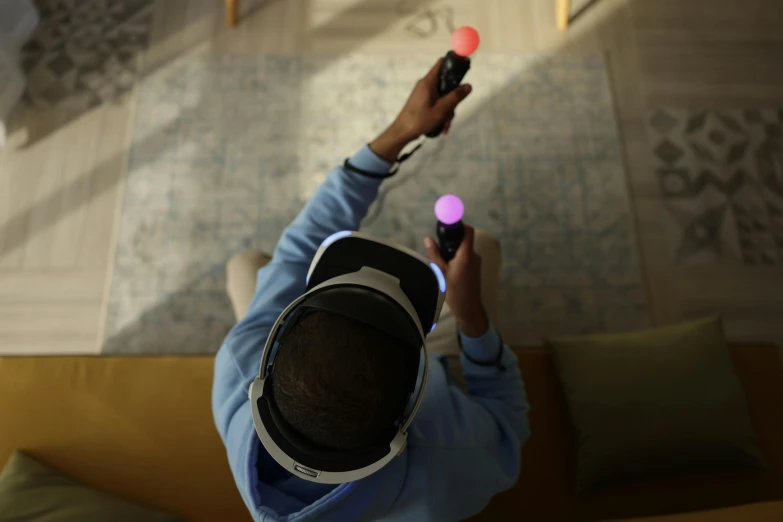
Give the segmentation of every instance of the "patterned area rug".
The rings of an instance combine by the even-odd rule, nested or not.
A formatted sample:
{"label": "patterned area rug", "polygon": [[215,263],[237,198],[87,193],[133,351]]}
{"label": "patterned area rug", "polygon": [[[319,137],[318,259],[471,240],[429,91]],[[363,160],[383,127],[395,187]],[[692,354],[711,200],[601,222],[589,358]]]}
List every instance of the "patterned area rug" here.
{"label": "patterned area rug", "polygon": [[[188,56],[142,80],[108,311],[105,351],[115,353],[214,353],[234,320],[225,292],[224,264],[232,254],[247,249],[272,250],[279,235],[331,169],[385,127],[401,107],[415,82],[431,66],[433,56],[391,58],[381,56],[306,57]],[[603,58],[599,55],[566,55],[552,58],[512,55],[479,55],[469,75],[475,92],[459,111],[450,135],[428,143],[383,190],[383,195],[367,217],[365,229],[423,252],[422,238],[434,230],[433,203],[444,192],[458,193],[466,203],[466,221],[495,233],[502,240],[504,259],[501,327],[511,342],[539,342],[542,335],[622,330],[644,325],[645,311],[613,107]]]}
{"label": "patterned area rug", "polygon": [[129,91],[134,86],[141,55],[147,44],[152,16],[153,0],[35,0],[42,21],[22,51],[22,62],[28,81],[27,98],[32,105],[40,107],[61,107],[80,112],[85,111],[103,103],[112,102]]}
{"label": "patterned area rug", "polygon": [[753,265],[773,265],[783,263],[783,110],[736,110],[732,111],[659,109],[649,113],[648,122],[661,192],[666,202],[673,259],[682,264],[707,264],[719,262],[742,263]]}

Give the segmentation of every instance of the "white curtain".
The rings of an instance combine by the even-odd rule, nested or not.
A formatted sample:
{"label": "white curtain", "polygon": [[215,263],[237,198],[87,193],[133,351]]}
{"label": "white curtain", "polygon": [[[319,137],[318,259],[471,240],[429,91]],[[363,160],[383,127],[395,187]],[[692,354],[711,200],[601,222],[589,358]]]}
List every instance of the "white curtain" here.
{"label": "white curtain", "polygon": [[20,50],[37,25],[39,20],[38,13],[30,0],[0,0],[0,147],[4,146],[6,135],[6,118],[23,93],[25,85],[25,80],[18,64]]}

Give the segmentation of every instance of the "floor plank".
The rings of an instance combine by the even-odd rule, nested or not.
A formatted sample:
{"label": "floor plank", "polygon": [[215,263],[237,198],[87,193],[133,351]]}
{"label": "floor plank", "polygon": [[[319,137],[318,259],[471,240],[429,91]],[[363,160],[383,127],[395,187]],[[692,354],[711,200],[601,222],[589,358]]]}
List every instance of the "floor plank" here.
{"label": "floor plank", "polygon": [[39,336],[49,335],[55,345],[59,335],[70,336],[87,336],[95,332],[100,310],[100,303],[94,303],[81,304],[77,302],[71,302],[65,307],[56,302],[49,304],[28,304],[18,303],[0,306],[0,330],[5,334],[17,335],[33,331]]}

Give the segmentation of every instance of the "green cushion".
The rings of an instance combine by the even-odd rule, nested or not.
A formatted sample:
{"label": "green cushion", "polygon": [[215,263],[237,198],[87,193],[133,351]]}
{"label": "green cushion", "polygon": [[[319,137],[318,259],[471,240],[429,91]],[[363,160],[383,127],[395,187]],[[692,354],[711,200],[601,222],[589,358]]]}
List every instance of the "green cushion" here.
{"label": "green cushion", "polygon": [[744,467],[765,467],[749,417],[742,390],[733,368],[718,317],[685,324],[635,333],[546,339],[551,348],[577,437],[578,452],[577,491],[617,481],[672,473]]}
{"label": "green cushion", "polygon": [[113,496],[91,489],[55,471],[22,452],[17,451],[11,457],[0,477],[0,522],[176,522],[181,519],[136,506]]}

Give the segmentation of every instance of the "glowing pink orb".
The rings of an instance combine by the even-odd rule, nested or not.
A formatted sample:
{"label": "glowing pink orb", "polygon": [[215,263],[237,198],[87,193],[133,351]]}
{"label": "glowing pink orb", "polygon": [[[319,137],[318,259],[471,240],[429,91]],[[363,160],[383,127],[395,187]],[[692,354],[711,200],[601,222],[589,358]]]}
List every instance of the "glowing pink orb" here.
{"label": "glowing pink orb", "polygon": [[449,225],[455,224],[462,219],[464,212],[464,204],[458,196],[450,194],[442,196],[436,201],[434,209],[435,215],[438,221],[444,224]]}
{"label": "glowing pink orb", "polygon": [[455,53],[462,57],[466,57],[474,53],[479,46],[480,40],[478,32],[473,28],[469,26],[464,26],[455,30],[452,35],[452,47]]}

